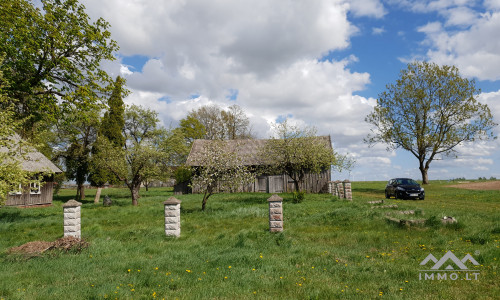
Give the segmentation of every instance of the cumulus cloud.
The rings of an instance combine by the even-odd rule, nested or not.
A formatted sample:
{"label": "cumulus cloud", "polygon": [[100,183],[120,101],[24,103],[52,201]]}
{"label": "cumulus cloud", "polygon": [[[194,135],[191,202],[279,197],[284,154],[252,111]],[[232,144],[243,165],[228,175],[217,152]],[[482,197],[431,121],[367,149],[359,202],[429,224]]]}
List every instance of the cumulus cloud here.
{"label": "cumulus cloud", "polygon": [[360,17],[369,17],[382,18],[387,12],[382,3],[378,0],[350,0],[348,2],[350,6],[350,10],[355,16]]}

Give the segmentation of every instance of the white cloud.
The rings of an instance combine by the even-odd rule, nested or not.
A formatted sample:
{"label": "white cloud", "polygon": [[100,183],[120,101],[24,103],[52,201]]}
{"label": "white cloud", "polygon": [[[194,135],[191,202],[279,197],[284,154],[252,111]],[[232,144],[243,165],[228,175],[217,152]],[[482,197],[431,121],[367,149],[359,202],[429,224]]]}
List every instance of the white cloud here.
{"label": "white cloud", "polygon": [[373,27],[372,30],[372,35],[380,35],[386,32],[386,30],[382,27]]}
{"label": "white cloud", "polygon": [[355,16],[360,17],[369,17],[382,18],[387,12],[380,0],[350,0],[346,2],[349,3],[350,10]]}

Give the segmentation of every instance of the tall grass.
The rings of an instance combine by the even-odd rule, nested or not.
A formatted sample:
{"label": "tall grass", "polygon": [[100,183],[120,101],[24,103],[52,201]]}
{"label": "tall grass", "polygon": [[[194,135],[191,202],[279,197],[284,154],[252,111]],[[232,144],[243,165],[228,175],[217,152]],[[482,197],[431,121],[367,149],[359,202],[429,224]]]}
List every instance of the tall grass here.
{"label": "tall grass", "polygon": [[[93,190],[87,192],[88,200],[82,204],[82,235],[91,245],[79,253],[48,252],[38,257],[28,258],[7,253],[7,249],[34,240],[53,240],[62,237],[62,203],[72,198],[74,191],[65,189],[55,198],[53,207],[26,209],[4,207],[0,209],[0,299],[99,299],[103,298],[134,299],[162,298],[197,299],[207,298],[228,299],[329,299],[342,298],[361,299],[385,297],[394,299],[477,298],[493,299],[499,295],[500,227],[500,191],[479,192],[444,187],[444,183],[434,182],[426,188],[426,201],[386,200],[387,204],[397,204],[401,210],[422,210],[421,218],[453,216],[459,221],[458,225],[443,226],[437,223],[431,226],[399,227],[385,222],[386,210],[372,209],[367,201],[384,199],[384,182],[353,182],[353,202],[335,199],[329,195],[306,194],[304,202],[294,203],[293,194],[283,194],[284,232],[275,235],[268,232],[268,194],[217,194],[210,198],[206,211],[200,211],[202,195],[184,195],[176,197],[181,200],[181,238],[165,238],[163,227],[163,202],[172,195],[171,190],[160,188],[141,191],[138,207],[132,207],[127,189],[110,189],[105,192],[111,196],[113,204],[110,208],[93,204]],[[479,280],[419,281],[420,262],[430,253],[439,258],[450,249],[460,258],[470,252],[478,262]]]}

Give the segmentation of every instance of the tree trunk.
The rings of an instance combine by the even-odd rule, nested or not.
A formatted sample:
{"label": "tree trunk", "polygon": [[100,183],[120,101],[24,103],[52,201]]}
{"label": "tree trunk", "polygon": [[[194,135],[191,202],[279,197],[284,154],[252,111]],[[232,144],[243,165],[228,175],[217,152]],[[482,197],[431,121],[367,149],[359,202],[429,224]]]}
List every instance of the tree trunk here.
{"label": "tree trunk", "polygon": [[299,186],[299,181],[294,179],[293,182],[294,180],[294,188],[296,192],[299,192],[300,191]]}
{"label": "tree trunk", "polygon": [[206,191],[205,193],[202,201],[202,211],[204,211],[206,207],[206,205],[208,198],[211,195],[207,195]]}
{"label": "tree trunk", "polygon": [[428,167],[424,167],[423,162],[421,162],[420,165],[419,170],[421,171],[422,179],[422,184],[429,184],[428,179]]}
{"label": "tree trunk", "polygon": [[139,193],[140,187],[140,183],[138,184],[131,185],[130,189],[132,197],[132,204],[135,206],[139,205],[138,204],[138,200],[140,197]]}
{"label": "tree trunk", "polygon": [[80,192],[80,200],[84,200],[85,198],[85,187],[82,183],[80,187],[79,186]]}
{"label": "tree trunk", "polygon": [[97,187],[96,196],[95,194],[94,203],[96,204],[100,203],[99,202],[102,189],[102,187]]}
{"label": "tree trunk", "polygon": [[77,183],[77,188],[76,197],[75,197],[77,201],[80,201],[84,199],[85,197],[85,193],[83,183]]}

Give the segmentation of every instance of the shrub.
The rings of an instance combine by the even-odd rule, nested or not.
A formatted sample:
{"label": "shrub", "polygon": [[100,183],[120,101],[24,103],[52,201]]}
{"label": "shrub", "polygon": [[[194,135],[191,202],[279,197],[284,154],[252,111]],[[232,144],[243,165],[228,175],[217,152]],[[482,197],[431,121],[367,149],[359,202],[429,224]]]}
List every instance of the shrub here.
{"label": "shrub", "polygon": [[182,166],[177,169],[176,169],[174,173],[174,177],[176,181],[176,183],[190,182],[193,175],[191,169],[187,167]]}
{"label": "shrub", "polygon": [[296,191],[294,192],[293,193],[293,203],[302,203],[305,198],[306,191]]}

